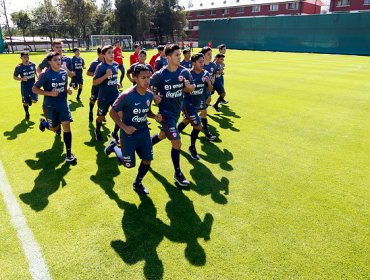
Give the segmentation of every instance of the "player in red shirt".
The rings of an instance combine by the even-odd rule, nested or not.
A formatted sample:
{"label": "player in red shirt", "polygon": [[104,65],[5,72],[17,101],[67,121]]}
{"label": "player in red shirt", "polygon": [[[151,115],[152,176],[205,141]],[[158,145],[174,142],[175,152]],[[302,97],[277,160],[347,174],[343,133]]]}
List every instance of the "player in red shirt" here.
{"label": "player in red shirt", "polygon": [[141,49],[141,48],[140,44],[135,44],[134,47],[134,51],[130,56],[130,67],[133,64],[138,62],[139,60],[138,56]]}
{"label": "player in red shirt", "polygon": [[115,46],[113,50],[114,54],[114,61],[118,63],[119,65],[119,69],[121,73],[120,79],[120,83],[122,87],[122,82],[124,78],[125,74],[125,71],[123,63],[123,57],[122,52],[121,45],[120,41],[116,41],[114,45]]}
{"label": "player in red shirt", "polygon": [[152,56],[152,58],[151,58],[149,63],[152,67],[154,70],[154,66],[156,59],[162,54],[160,53],[164,51],[164,47],[163,45],[159,45],[158,48],[158,53]]}

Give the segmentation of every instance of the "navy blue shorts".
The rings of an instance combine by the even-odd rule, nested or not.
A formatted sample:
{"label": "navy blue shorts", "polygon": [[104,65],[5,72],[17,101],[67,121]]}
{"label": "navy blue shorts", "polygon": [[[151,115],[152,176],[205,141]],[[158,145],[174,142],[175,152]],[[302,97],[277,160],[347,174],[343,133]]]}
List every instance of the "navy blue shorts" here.
{"label": "navy blue shorts", "polygon": [[35,103],[36,102],[38,101],[38,95],[32,92],[32,87],[21,87],[21,91],[22,101],[23,104],[27,104],[31,101]]}
{"label": "navy blue shorts", "polygon": [[66,121],[71,122],[73,121],[71,114],[71,112],[67,103],[59,105],[56,106],[52,105],[43,105],[43,109],[45,117],[50,127],[56,127],[61,124],[61,123]]}
{"label": "navy blue shorts", "polygon": [[91,94],[90,101],[96,101],[98,98],[99,89],[98,86],[92,86],[91,90]]}
{"label": "navy blue shorts", "polygon": [[115,99],[106,100],[106,99],[101,98],[99,99],[98,100],[98,107],[97,116],[106,116],[109,110],[109,107],[112,106],[115,100]]}
{"label": "navy blue shorts", "polygon": [[123,165],[128,168],[134,167],[136,164],[135,151],[142,160],[149,161],[153,160],[153,152],[150,134],[148,128],[143,131],[139,132],[132,135],[128,135],[121,130],[121,148],[123,159]]}
{"label": "navy blue shorts", "polygon": [[75,89],[79,86],[77,85],[81,85],[79,84],[83,85],[83,78],[82,74],[81,76],[79,75],[75,75],[77,76],[72,77],[70,84],[70,86],[74,88]]}
{"label": "navy blue shorts", "polygon": [[197,126],[201,125],[201,120],[198,114],[198,109],[197,109],[193,107],[184,107],[183,109],[185,116],[190,122],[192,126]]}
{"label": "navy blue shorts", "polygon": [[216,90],[218,94],[226,93],[225,92],[225,91],[223,83],[215,83],[213,86],[212,95]]}
{"label": "navy blue shorts", "polygon": [[170,114],[163,114],[159,112],[162,116],[161,127],[161,129],[164,133],[165,131],[166,137],[170,140],[179,140],[180,138],[180,134],[177,129],[177,123],[179,116],[176,117]]}
{"label": "navy blue shorts", "polygon": [[210,98],[211,94],[207,89],[204,93],[205,101],[209,96]]}

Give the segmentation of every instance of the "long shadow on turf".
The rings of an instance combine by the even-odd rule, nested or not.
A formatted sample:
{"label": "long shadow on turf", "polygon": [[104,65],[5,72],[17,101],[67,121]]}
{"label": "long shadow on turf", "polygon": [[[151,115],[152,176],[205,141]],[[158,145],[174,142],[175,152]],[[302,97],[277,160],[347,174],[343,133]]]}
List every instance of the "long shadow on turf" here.
{"label": "long shadow on turf", "polygon": [[209,213],[205,214],[203,222],[195,210],[193,202],[179,189],[175,187],[170,183],[162,175],[151,169],[153,175],[165,188],[171,200],[166,205],[166,209],[167,215],[170,220],[170,226],[167,226],[165,233],[165,237],[174,242],[186,244],[185,252],[185,256],[190,263],[195,266],[202,266],[206,264],[206,253],[198,241],[198,238],[202,238],[207,241],[210,240],[210,236],[213,222],[213,216]]}
{"label": "long shadow on turf", "polygon": [[157,210],[152,201],[148,196],[140,195],[141,202],[139,206],[121,200],[116,193],[112,192],[110,195],[111,199],[115,200],[119,208],[124,209],[124,214],[122,220],[122,227],[126,240],[127,241],[115,240],[110,243],[112,247],[126,264],[133,265],[144,260],[144,274],[146,279],[162,279],[164,271],[162,261],[160,260],[156,249],[163,239],[166,228],[166,226],[161,220],[157,218]]}
{"label": "long shadow on turf", "polygon": [[199,194],[203,196],[210,195],[213,201],[219,204],[227,204],[227,199],[226,197],[229,193],[229,180],[223,176],[220,181],[214,176],[212,171],[200,161],[192,159],[188,153],[182,151],[182,155],[189,161],[189,163],[193,165],[193,169],[189,172],[191,176],[195,183],[190,185],[190,188]]}
{"label": "long shadow on turf", "polygon": [[84,107],[84,106],[81,102],[77,102],[73,100],[71,100],[70,98],[69,103],[70,101],[69,106],[71,112],[76,111],[77,108]]}
{"label": "long shadow on turf", "polygon": [[17,138],[19,134],[23,134],[23,133],[27,132],[28,129],[33,129],[34,122],[29,120],[22,120],[21,122],[14,127],[11,131],[7,131],[2,134],[6,137],[7,137],[7,140],[13,140]]}
{"label": "long shadow on turf", "polygon": [[[20,199],[31,207],[34,211],[41,211],[46,208],[49,202],[48,198],[59,189],[60,184],[63,188],[66,184],[64,177],[70,170],[70,164],[65,163],[65,157],[63,155],[62,157],[64,146],[60,136],[56,136],[53,145],[49,150],[39,152],[35,155],[39,160],[29,159],[24,162],[33,170],[41,170],[35,181],[34,179],[35,184],[31,192],[20,194]],[[58,168],[59,164],[64,163],[64,164]]]}
{"label": "long shadow on turf", "polygon": [[232,171],[233,169],[232,165],[230,163],[233,159],[233,155],[228,149],[224,149],[222,150],[213,142],[211,142],[206,139],[199,138],[199,142],[202,144],[201,148],[205,155],[200,155],[201,159],[210,163],[215,164],[219,164],[220,168],[227,171]]}
{"label": "long shadow on turf", "polygon": [[220,113],[216,113],[212,115],[208,114],[208,117],[214,121],[219,123],[220,127],[224,129],[229,129],[236,132],[239,132],[240,130],[234,126],[234,120],[233,122],[231,118],[242,118],[238,115],[232,110],[227,106],[221,106],[220,109]]}

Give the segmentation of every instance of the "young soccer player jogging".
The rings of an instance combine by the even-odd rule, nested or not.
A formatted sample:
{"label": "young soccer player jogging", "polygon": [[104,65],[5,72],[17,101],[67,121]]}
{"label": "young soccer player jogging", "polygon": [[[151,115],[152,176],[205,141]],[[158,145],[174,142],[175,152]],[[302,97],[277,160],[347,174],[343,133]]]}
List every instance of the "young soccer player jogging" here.
{"label": "young soccer player jogging", "polygon": [[159,45],[158,48],[158,52],[154,55],[152,57],[149,62],[149,63],[152,67],[154,69],[156,59],[160,56],[162,51],[164,50],[164,46],[163,45]]}
{"label": "young soccer player jogging", "polygon": [[154,91],[160,95],[162,99],[159,105],[159,114],[162,115],[161,127],[161,131],[152,137],[152,143],[153,145],[166,138],[166,137],[170,140],[172,145],[171,156],[173,164],[175,170],[174,179],[180,186],[184,187],[190,184],[181,171],[180,166],[180,154],[181,144],[180,135],[177,129],[177,124],[182,108],[182,104],[184,92],[191,93],[195,87],[190,72],[186,69],[180,66],[181,54],[179,46],[174,44],[172,44],[165,47],[165,53],[168,60],[168,65],[161,70],[154,73],[151,79],[150,85],[153,87]]}
{"label": "young soccer player jogging", "polygon": [[[93,109],[95,104],[98,97],[98,95],[99,87],[97,86],[92,85],[91,92],[89,107],[89,121],[92,122],[93,120]],[[101,53],[101,48],[97,48],[97,53],[98,57],[94,60],[91,63],[87,71],[87,75],[93,77],[96,69],[99,64],[104,61],[103,55]]]}
{"label": "young soccer player jogging", "polygon": [[72,61],[72,68],[76,75],[72,77],[70,85],[75,91],[78,87],[78,93],[76,98],[78,102],[79,100],[80,102],[80,97],[83,87],[83,69],[86,69],[84,59],[80,57],[80,51],[78,48],[74,48],[73,51],[75,55],[73,56]]}
{"label": "young soccer player jogging", "polygon": [[[102,48],[102,54],[104,58],[104,62],[103,62],[98,65],[94,74],[93,83],[94,86],[99,86],[98,101],[98,111],[96,121],[95,135],[97,141],[102,141],[103,139],[101,132],[102,123],[110,107],[117,98],[119,94],[118,88],[121,87],[118,81],[118,69],[119,65],[114,60],[113,46],[109,45]],[[111,135],[114,138],[118,141],[118,133],[119,127],[120,126],[116,125]]]}
{"label": "young soccer player jogging", "polygon": [[201,125],[201,120],[198,114],[198,112],[201,108],[205,106],[204,92],[207,90],[212,92],[212,85],[210,81],[210,76],[207,71],[203,70],[204,62],[204,54],[199,53],[192,56],[191,59],[193,67],[190,73],[193,78],[194,83],[195,87],[194,91],[190,93],[185,93],[184,97],[183,106],[183,111],[185,116],[184,120],[178,125],[178,131],[181,132],[190,122],[193,127],[191,134],[191,144],[189,148],[189,152],[192,158],[196,160],[200,159],[196,149],[195,144],[202,126]]}
{"label": "young soccer player jogging", "polygon": [[150,64],[148,64],[145,62],[146,58],[146,52],[145,50],[141,50],[138,57],[138,62],[135,63],[131,65],[129,69],[128,69],[126,74],[127,78],[133,83],[134,86],[136,83],[134,77],[134,69],[138,64],[142,64],[148,67],[149,71],[153,74],[154,72]]}
{"label": "young soccer player jogging", "polygon": [[154,66],[154,70],[155,72],[158,71],[168,64],[167,58],[165,53],[165,49],[164,47],[162,51],[161,49],[160,55],[155,61]]}
{"label": "young soccer player jogging", "polygon": [[183,53],[184,59],[180,62],[181,66],[186,67],[184,68],[191,69],[192,67],[192,62],[190,58],[191,57],[191,53],[189,49],[185,49],[184,51],[183,49]]}
{"label": "young soccer player jogging", "polygon": [[70,124],[73,121],[67,100],[67,93],[72,95],[72,89],[67,88],[68,82],[68,76],[66,71],[62,67],[60,54],[55,52],[50,52],[47,57],[50,67],[45,72],[41,73],[38,80],[34,85],[32,89],[33,92],[39,95],[44,95],[43,109],[46,120],[41,117],[39,128],[42,132],[46,129],[56,132],[60,131],[60,123],[63,129],[63,134],[66,150],[66,162],[71,162],[76,163],[77,159],[71,151],[72,145],[72,136]]}
{"label": "young soccer player jogging", "polygon": [[215,82],[214,82],[212,94],[213,94],[216,90],[219,95],[219,96],[216,102],[213,106],[214,109],[218,112],[219,112],[219,109],[218,104],[222,101],[223,101],[226,94],[224,87],[223,70],[223,64],[225,55],[224,55],[220,53],[216,55],[216,60],[215,60],[217,67],[217,73],[215,78]]}
{"label": "young soccer player jogging", "polygon": [[127,168],[133,168],[136,164],[135,151],[141,159],[137,176],[133,184],[133,188],[136,192],[149,195],[149,191],[142,185],[142,180],[150,168],[150,164],[153,159],[153,153],[149,129],[147,123],[147,117],[154,118],[158,121],[161,121],[161,115],[155,115],[151,110],[151,103],[153,99],[153,95],[148,89],[150,81],[151,73],[148,67],[141,64],[135,66],[133,73],[136,85],[121,93],[114,103],[110,111],[110,115],[115,122],[120,128],[121,146],[120,150],[116,142],[113,138],[105,149],[105,153],[108,155],[114,151],[119,161]]}
{"label": "young soccer player jogging", "polygon": [[23,106],[25,113],[25,119],[28,120],[30,119],[29,108],[32,104],[38,102],[38,95],[32,92],[32,88],[35,82],[35,75],[37,75],[36,70],[36,65],[29,61],[29,52],[21,52],[20,56],[22,62],[16,66],[13,76],[14,80],[21,81],[21,93]]}
{"label": "young soccer player jogging", "polygon": [[141,48],[140,44],[135,44],[134,47],[134,51],[130,56],[130,66],[134,64],[135,63],[139,62],[139,53],[141,49]]}
{"label": "young soccer player jogging", "polygon": [[120,84],[122,87],[122,82],[124,78],[125,72],[124,66],[123,63],[123,58],[122,54],[121,43],[118,41],[116,41],[114,45],[115,46],[113,50],[114,56],[114,61],[118,63],[119,67],[118,67],[121,73],[120,80]]}

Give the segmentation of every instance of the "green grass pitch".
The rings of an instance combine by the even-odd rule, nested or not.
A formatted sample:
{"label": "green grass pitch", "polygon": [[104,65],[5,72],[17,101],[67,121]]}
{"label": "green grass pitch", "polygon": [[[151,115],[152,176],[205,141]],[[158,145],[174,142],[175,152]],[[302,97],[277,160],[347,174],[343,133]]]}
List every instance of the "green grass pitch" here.
{"label": "green grass pitch", "polygon": [[[332,279],[370,279],[370,265],[370,57],[242,51],[227,50],[225,80],[228,104],[221,107],[221,114],[209,109],[210,130],[220,139],[213,143],[206,141],[202,132],[197,146],[202,160],[193,162],[187,152],[190,141],[190,127],[182,134],[183,148],[181,163],[185,176],[192,182],[190,191],[181,191],[174,186],[169,140],[155,145],[152,169],[142,182],[151,192],[148,197],[139,197],[131,188],[137,169],[124,169],[113,156],[105,157],[103,149],[114,123],[109,118],[103,131],[105,143],[96,143],[88,117],[91,78],[86,76],[81,104],[75,101],[76,91],[69,97],[72,114],[73,151],[78,158],[78,164],[72,167],[64,162],[64,142],[49,131],[41,133],[38,128],[42,99],[30,108],[31,120],[26,123],[21,103],[19,82],[12,79],[14,67],[20,62],[19,55],[0,55],[0,157],[15,195],[32,230],[54,279]],[[0,199],[0,279],[30,279],[27,261],[2,199]],[[95,57],[95,53],[81,53],[88,65]],[[45,55],[31,55],[31,61],[38,64]],[[155,121],[151,120],[151,135],[158,131]],[[124,88],[130,84],[125,77]],[[127,68],[129,53],[124,60]]]}

